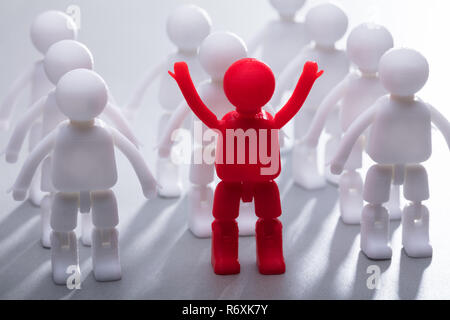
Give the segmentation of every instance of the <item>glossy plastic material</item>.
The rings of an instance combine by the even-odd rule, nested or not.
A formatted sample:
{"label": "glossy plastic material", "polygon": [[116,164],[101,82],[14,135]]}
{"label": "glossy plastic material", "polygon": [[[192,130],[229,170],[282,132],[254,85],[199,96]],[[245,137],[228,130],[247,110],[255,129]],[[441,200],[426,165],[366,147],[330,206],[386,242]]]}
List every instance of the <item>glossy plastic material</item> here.
{"label": "glossy plastic material", "polygon": [[121,279],[117,232],[118,216],[116,200],[112,188],[117,180],[117,175],[114,148],[119,148],[129,160],[137,174],[143,189],[144,196],[148,198],[156,189],[156,182],[142,157],[134,145],[118,131],[97,119],[106,107],[108,99],[108,89],[102,78],[91,70],[79,69],[68,72],[60,79],[54,93],[54,98],[59,111],[70,119],[61,123],[40,142],[27,158],[12,188],[14,199],[20,201],[24,199],[38,165],[49,155],[53,155],[50,167],[50,180],[55,189],[51,207],[51,225],[52,229],[51,240],[53,281],[58,284],[65,285],[68,276],[66,272],[70,266],[78,266],[78,248],[74,231],[77,225],[77,211],[86,211],[86,207],[92,208],[92,220],[93,224],[92,239],[93,270],[95,278],[100,281],[109,281]]}
{"label": "glossy plastic material", "polygon": [[[183,5],[176,8],[167,19],[166,29],[168,37],[176,47],[176,51],[168,55],[166,59],[150,70],[134,92],[131,97],[125,108],[125,114],[130,120],[134,119],[140,105],[149,87],[159,78],[160,80],[160,86],[158,92],[158,100],[164,112],[159,121],[157,130],[158,134],[157,139],[160,140],[163,134],[170,117],[178,106],[182,102],[183,98],[175,84],[167,73],[167,70],[171,68],[176,61],[186,61],[191,70],[193,79],[200,82],[206,79],[207,76],[201,67],[198,60],[198,49],[204,39],[209,35],[211,28],[211,21],[209,16],[206,11],[199,7],[194,5]],[[158,195],[165,198],[179,197],[182,191],[178,165],[169,158],[164,158],[157,156],[156,173],[159,182]]]}
{"label": "glossy plastic material", "polygon": [[389,94],[380,98],[351,124],[344,135],[340,146],[332,162],[331,168],[334,173],[341,173],[354,145],[361,135],[369,128],[367,153],[376,164],[369,169],[365,182],[363,196],[368,203],[362,211],[361,230],[361,249],[370,259],[391,259],[392,251],[389,245],[389,219],[387,210],[384,206],[389,199],[391,183],[404,185],[404,197],[412,203],[403,210],[402,222],[403,228],[402,232],[403,246],[407,255],[414,257],[428,257],[432,255],[432,248],[429,242],[429,212],[421,202],[429,198],[427,173],[421,163],[429,159],[431,155],[431,124],[434,123],[444,136],[450,149],[450,123],[435,108],[414,96],[427,82],[429,70],[427,60],[419,53],[411,49],[402,48],[389,50],[380,60],[379,73],[381,82]]}
{"label": "glossy plastic material", "polygon": [[[355,119],[379,98],[387,93],[379,80],[378,71],[378,64],[383,54],[393,47],[393,38],[387,29],[382,26],[366,23],[355,27],[351,32],[347,40],[347,55],[357,68],[353,70],[324,98],[300,147],[306,149],[317,148],[319,138],[325,126],[327,118],[332,115],[335,109],[339,109],[340,119],[340,130],[344,133]],[[344,223],[351,224],[360,224],[363,201],[362,195],[363,187],[362,179],[358,171],[362,166],[362,156],[365,140],[363,135],[356,144],[345,166],[345,171],[341,176],[339,182],[340,204],[341,217]],[[391,218],[400,219],[401,212],[398,202],[393,199],[390,210]],[[398,189],[398,184],[392,187]]]}
{"label": "glossy plastic material", "polygon": [[[227,97],[236,109],[226,114],[221,120],[206,106],[197,92],[190,76],[187,64],[183,62],[175,63],[174,72],[169,72],[177,82],[190,108],[205,125],[219,132],[215,164],[217,173],[221,181],[215,191],[213,209],[214,221],[212,227],[212,254],[211,259],[214,270],[217,274],[233,274],[241,271],[238,259],[238,227],[235,219],[239,216],[239,203],[241,199],[245,202],[255,199],[255,212],[259,219],[256,228],[257,260],[259,271],[264,274],[280,274],[285,272],[285,266],[282,247],[281,224],[277,218],[282,214],[278,188],[274,180],[280,171],[278,132],[300,109],[307,97],[315,81],[323,73],[318,71],[317,63],[307,62],[292,96],[283,108],[273,116],[261,108],[272,98],[275,86],[275,77],[268,66],[254,59],[245,58],[233,63],[224,75],[224,90]],[[255,132],[259,138],[248,143],[235,145],[233,133],[238,132]],[[268,162],[260,157],[251,161],[249,157],[255,154],[259,154],[262,149],[270,150],[271,156]],[[238,154],[245,155],[243,160]]]}

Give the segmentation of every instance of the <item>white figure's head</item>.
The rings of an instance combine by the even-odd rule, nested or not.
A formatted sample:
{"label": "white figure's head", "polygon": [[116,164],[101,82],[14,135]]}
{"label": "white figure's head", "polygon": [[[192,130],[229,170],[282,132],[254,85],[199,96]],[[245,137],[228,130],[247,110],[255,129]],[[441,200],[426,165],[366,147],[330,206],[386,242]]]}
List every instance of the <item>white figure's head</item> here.
{"label": "white figure's head", "polygon": [[77,69],[93,69],[93,58],[91,53],[85,45],[75,40],[62,40],[52,45],[47,52],[44,59],[44,69],[49,80],[56,85],[62,76],[68,72]]}
{"label": "white figure's head", "polygon": [[347,40],[347,54],[349,58],[361,71],[371,73],[377,73],[379,62],[384,53],[394,46],[393,38],[389,31],[384,27],[380,25],[368,23],[364,23],[359,25],[352,30]]}
{"label": "white figure's head", "polygon": [[348,18],[344,11],[336,5],[329,3],[321,4],[314,7],[307,12],[305,19],[305,24],[308,32],[312,40],[318,45],[326,47],[332,46],[345,35],[348,25]]}
{"label": "white figure's head", "polygon": [[247,57],[247,49],[245,43],[235,34],[228,32],[216,32],[209,35],[202,43],[199,50],[199,61],[204,70],[210,75],[212,79],[223,79],[225,73],[230,66],[237,60]]}
{"label": "white figure's head", "polygon": [[429,73],[429,66],[427,61],[424,56],[415,50],[404,48],[400,48],[398,49],[392,49],[385,53],[380,60],[379,71],[380,80],[387,91],[394,95],[402,97],[406,97],[414,95],[424,86],[428,79]]}
{"label": "white figure's head", "polygon": [[32,23],[30,33],[31,39],[36,49],[43,54],[45,54],[49,47],[56,42],[67,39],[71,39],[73,40],[77,38],[77,28],[75,23],[71,17],[63,12],[54,10],[44,12],[37,16]]}
{"label": "white figure's head", "polygon": [[88,122],[100,115],[106,106],[108,99],[108,89],[106,83],[98,74],[91,70],[85,69],[76,69],[65,74],[59,81],[56,87],[56,98],[57,104],[61,112],[73,121],[82,122]]}
{"label": "white figure's head", "polygon": [[170,39],[180,50],[187,51],[196,51],[204,39],[209,35],[211,28],[211,21],[207,12],[203,9],[194,5],[183,5],[176,8],[170,15],[167,21],[166,30],[167,28],[167,33]]}
{"label": "white figure's head", "polygon": [[270,2],[273,8],[278,12],[281,17],[292,18],[296,15],[296,14],[304,5],[306,1],[307,0],[270,0]]}

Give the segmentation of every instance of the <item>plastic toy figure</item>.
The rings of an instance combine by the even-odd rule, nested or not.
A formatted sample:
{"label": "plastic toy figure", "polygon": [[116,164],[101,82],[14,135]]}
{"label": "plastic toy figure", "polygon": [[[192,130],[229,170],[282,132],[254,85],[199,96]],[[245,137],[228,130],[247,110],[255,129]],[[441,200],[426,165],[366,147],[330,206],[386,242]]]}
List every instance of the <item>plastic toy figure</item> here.
{"label": "plastic toy figure", "polygon": [[263,62],[269,65],[269,66],[277,77],[282,71],[309,42],[309,38],[304,23],[295,20],[296,13],[304,6],[306,0],[270,0],[270,4],[279,13],[279,18],[268,23],[264,27],[255,37],[248,42],[249,51],[249,55],[253,56],[260,48],[261,52],[260,57]]}
{"label": "plastic toy figure", "polygon": [[245,58],[233,63],[225,73],[223,86],[226,96],[236,109],[228,113],[220,121],[201,100],[190,77],[187,64],[182,62],[176,63],[172,75],[177,82],[189,106],[196,115],[206,126],[219,132],[215,164],[217,175],[222,180],[216,187],[213,206],[213,215],[215,219],[212,225],[212,254],[211,259],[215,274],[233,274],[241,272],[238,257],[238,226],[236,220],[239,214],[239,205],[241,198],[245,203],[255,199],[255,212],[259,219],[256,224],[257,262],[259,270],[262,274],[280,274],[285,272],[285,266],[282,245],[282,226],[278,218],[281,214],[281,207],[278,188],[274,179],[280,174],[280,150],[278,138],[278,132],[300,109],[316,79],[321,75],[316,64],[308,61],[291,98],[283,108],[273,116],[261,108],[269,102],[275,88],[275,77],[268,66],[254,59]]}
{"label": "plastic toy figure", "polygon": [[[44,71],[43,58],[36,62],[14,81],[6,96],[0,106],[0,130],[7,130],[10,125],[10,120],[15,103],[20,94],[29,86],[31,89],[30,100],[28,101],[30,105],[53,89],[53,85],[47,78]],[[31,26],[30,34],[33,45],[43,56],[52,44],[62,40],[69,39],[73,40],[77,38],[77,28],[71,17],[64,13],[59,11],[46,11],[36,17]],[[36,206],[40,206],[42,200],[44,195],[40,190],[38,175],[33,182],[30,191],[30,200]],[[42,124],[37,121],[34,123],[29,136],[29,147],[30,151],[38,143]]]}
{"label": "plastic toy figure", "polygon": [[[213,112],[220,118],[235,108],[227,99],[223,90],[223,77],[229,66],[237,60],[247,57],[247,50],[243,41],[237,35],[227,32],[217,32],[209,35],[203,42],[199,50],[199,60],[202,67],[211,78],[207,81],[200,84],[198,90],[201,98],[206,104],[211,106]],[[190,168],[190,177],[191,186],[188,194],[189,198],[188,225],[190,230],[198,237],[211,237],[211,224],[213,220],[212,212],[213,194],[213,189],[210,185],[214,180],[214,163],[209,163],[203,159],[203,154],[212,142],[203,140],[195,141]],[[162,158],[168,158],[173,142],[171,138],[174,131],[182,126],[184,120],[190,113],[189,107],[184,100],[172,115],[160,142],[159,153]],[[253,208],[247,203],[241,203],[240,216],[238,220],[240,235],[250,235],[254,234],[256,220],[253,213]],[[196,118],[203,128],[202,132],[209,130]],[[202,159],[201,163],[196,163],[195,159]],[[209,150],[212,154],[215,150]]]}
{"label": "plastic toy figure", "polygon": [[367,173],[363,194],[364,200],[368,202],[362,211],[361,226],[361,249],[370,259],[389,259],[393,253],[389,243],[389,216],[384,204],[389,200],[390,184],[403,185],[404,198],[412,202],[403,209],[402,224],[402,241],[406,254],[411,257],[428,257],[432,255],[432,248],[429,242],[429,214],[427,208],[421,203],[429,198],[428,181],[426,169],[420,164],[431,157],[431,122],[443,133],[450,149],[450,123],[433,107],[423,102],[415,95],[425,84],[428,78],[429,68],[426,59],[419,53],[413,50],[404,48],[390,50],[381,58],[379,68],[380,81],[389,93],[378,100],[352,123],[345,133],[338,150],[331,164],[332,173],[341,173],[353,147],[366,129],[370,127],[368,138],[367,153],[376,162]]}
{"label": "plastic toy figure", "polygon": [[[328,116],[340,103],[340,129],[344,133],[356,118],[379,98],[387,93],[379,80],[378,71],[379,60],[385,52],[393,47],[393,38],[387,29],[382,26],[373,24],[361,24],[352,30],[347,40],[347,54],[350,60],[358,68],[349,73],[344,80],[337,85],[323,100],[317,112],[301,147],[308,148],[317,148],[318,141]],[[363,183],[361,176],[357,170],[362,167],[362,156],[364,148],[364,135],[362,135],[353,149],[350,157],[345,166],[345,171],[341,176],[339,182],[340,204],[341,217],[344,223],[351,224],[359,224],[363,205],[362,191]],[[389,217],[398,219],[402,216],[399,204],[399,193],[398,186],[392,189],[396,192],[391,195],[391,200],[396,200],[396,206],[392,206]]]}
{"label": "plastic toy figure", "polygon": [[[201,81],[206,79],[206,75],[203,71],[198,61],[198,49],[204,39],[209,35],[211,27],[211,21],[206,11],[194,5],[184,5],[177,8],[169,17],[167,21],[167,33],[170,39],[176,46],[178,50],[168,56],[166,60],[162,62],[149,72],[132,96],[130,101],[125,108],[125,113],[130,119],[133,118],[148,88],[157,78],[161,78],[161,82],[158,95],[158,99],[160,104],[164,110],[164,114],[160,118],[158,126],[158,141],[159,141],[169,118],[173,112],[183,100],[182,96],[173,81],[166,72],[176,61],[186,61],[191,69],[193,77],[195,81]],[[161,188],[158,189],[158,195],[162,197],[179,197],[181,194],[181,185],[178,166],[168,158],[163,158],[157,157],[156,174]]]}
{"label": "plastic toy figure", "polygon": [[51,241],[53,280],[58,284],[66,284],[68,267],[73,265],[78,266],[78,253],[76,237],[74,231],[76,227],[78,210],[86,212],[91,208],[94,228],[92,232],[92,256],[94,276],[99,281],[109,281],[121,279],[121,271],[118,248],[118,211],[115,196],[111,189],[117,180],[114,146],[118,147],[130,161],[138,176],[145,196],[148,198],[156,189],[156,183],[144,160],[134,145],[118,131],[96,119],[107,106],[108,90],[102,78],[92,71],[85,69],[77,69],[65,74],[58,83],[53,97],[59,109],[70,121],[63,122],[40,142],[28,157],[13,187],[13,199],[20,201],[24,199],[32,178],[38,166],[48,154],[52,154],[50,173],[51,182],[56,191],[52,204],[51,223],[52,230]]}
{"label": "plastic toy figure", "polygon": [[[307,13],[305,19],[306,27],[312,39],[311,45],[307,46],[284,70],[279,77],[276,91],[272,100],[272,105],[279,105],[285,92],[294,86],[297,71],[306,61],[311,60],[317,61],[326,72],[322,79],[312,90],[307,101],[300,114],[294,118],[294,137],[297,142],[304,137],[312,121],[316,111],[323,99],[348,73],[350,64],[344,50],[336,49],[335,45],[337,41],[343,37],[347,29],[348,21],[346,14],[338,7],[332,4],[326,3],[312,8]],[[293,152],[292,171],[294,182],[299,185],[308,189],[319,188],[325,186],[325,180],[319,173],[317,162],[317,151],[311,148],[309,153],[304,154],[305,148],[294,147]],[[327,162],[337,146],[340,135],[338,115],[337,111],[330,115],[326,130],[333,137],[327,144],[325,157]],[[334,176],[326,174],[327,179],[337,183]]]}
{"label": "plastic toy figure", "polygon": [[[47,94],[40,98],[19,120],[13,131],[5,152],[6,161],[10,163],[16,162],[26,135],[37,119],[41,124],[41,130],[38,137],[33,137],[38,141],[42,140],[66,118],[58,109],[55,99],[55,92],[54,89]],[[91,53],[87,47],[80,43],[74,40],[63,40],[52,45],[48,50],[43,61],[46,76],[55,86],[63,75],[70,71],[82,68],[89,69],[93,69],[93,59]],[[52,198],[54,194],[50,179],[50,155],[43,163],[42,167],[41,182],[41,190],[46,193],[41,206],[42,237],[41,242],[44,247],[50,247],[50,217]],[[118,108],[108,103],[103,114],[131,141],[137,146],[137,140],[128,124]],[[91,228],[89,212],[82,211],[82,242],[86,245],[91,245]]]}

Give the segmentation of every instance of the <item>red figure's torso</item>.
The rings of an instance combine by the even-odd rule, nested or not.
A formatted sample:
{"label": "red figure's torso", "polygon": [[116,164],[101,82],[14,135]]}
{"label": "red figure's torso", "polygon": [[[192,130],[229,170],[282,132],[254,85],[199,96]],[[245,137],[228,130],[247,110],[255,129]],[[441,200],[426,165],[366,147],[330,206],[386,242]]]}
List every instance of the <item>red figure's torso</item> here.
{"label": "red figure's torso", "polygon": [[232,111],[225,115],[221,121],[219,127],[220,135],[217,143],[215,164],[218,177],[223,181],[232,182],[260,182],[273,180],[279,175],[281,170],[280,161],[280,148],[278,140],[278,130],[273,127],[273,117],[270,113],[263,111],[251,117],[242,116],[237,111]]}

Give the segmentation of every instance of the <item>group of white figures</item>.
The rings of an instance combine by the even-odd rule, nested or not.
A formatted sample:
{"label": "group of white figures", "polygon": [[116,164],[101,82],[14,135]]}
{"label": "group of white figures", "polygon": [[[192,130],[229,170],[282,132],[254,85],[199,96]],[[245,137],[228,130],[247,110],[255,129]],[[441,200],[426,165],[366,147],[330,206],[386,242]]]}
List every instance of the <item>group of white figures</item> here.
{"label": "group of white figures", "polygon": [[[295,143],[284,142],[284,148],[292,147],[293,181],[306,189],[323,188],[326,180],[339,185],[341,218],[345,224],[361,224],[361,249],[370,259],[390,259],[392,252],[389,243],[389,219],[402,219],[403,246],[408,256],[415,257],[429,257],[433,253],[429,241],[429,214],[422,202],[429,198],[427,174],[422,164],[431,156],[431,123],[442,132],[450,147],[450,124],[438,111],[414,95],[426,84],[429,70],[427,60],[417,51],[403,48],[393,49],[393,38],[385,27],[371,23],[360,24],[349,33],[346,50],[338,50],[335,44],[346,34],[348,22],[347,16],[339,7],[328,3],[315,6],[307,12],[304,22],[295,21],[295,16],[306,0],[269,0],[279,14],[279,19],[272,21],[250,42],[249,51],[240,37],[228,32],[210,33],[212,22],[204,10],[191,4],[177,7],[167,20],[167,33],[177,50],[150,71],[124,108],[117,107],[103,79],[93,71],[93,57],[86,46],[77,41],[77,29],[70,16],[58,11],[44,12],[37,17],[31,27],[31,41],[44,57],[13,84],[0,107],[0,126],[7,130],[15,99],[30,84],[32,106],[16,123],[5,151],[6,162],[15,162],[28,131],[30,153],[12,189],[14,200],[24,200],[30,188],[29,198],[42,212],[42,246],[51,248],[53,279],[58,284],[66,284],[68,266],[79,264],[76,231],[78,212],[81,212],[82,244],[92,245],[93,272],[96,279],[102,281],[121,279],[117,226],[119,221],[116,198],[111,190],[117,180],[114,146],[125,154],[135,170],[147,198],[156,191],[160,197],[179,197],[182,193],[178,167],[170,156],[176,129],[182,127],[186,117],[191,114],[175,82],[167,73],[177,61],[186,61],[202,99],[219,118],[234,109],[223,92],[223,77],[229,66],[237,60],[256,54],[271,67],[277,79],[277,88],[268,111],[280,105],[285,94],[291,90],[304,63],[309,60],[316,61],[325,72],[315,85],[294,122]],[[160,78],[158,100],[164,111],[157,130],[159,144],[155,179],[138,151],[139,143],[130,126],[149,86]],[[214,173],[214,164],[191,162],[188,219],[189,228],[197,237],[209,237],[211,232]],[[242,203],[238,229],[241,235],[253,235],[256,221],[251,206]],[[324,127],[331,137],[326,145],[326,160],[325,179],[319,172],[317,161],[317,144]],[[364,150],[375,163],[369,170],[364,185],[359,172]],[[401,184],[405,198],[412,202],[401,211],[399,198]],[[205,146],[203,141],[194,141],[193,157]]]}

